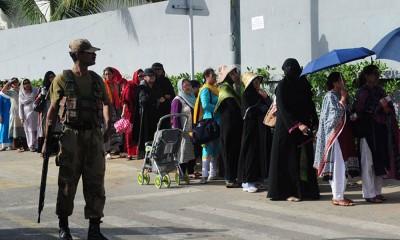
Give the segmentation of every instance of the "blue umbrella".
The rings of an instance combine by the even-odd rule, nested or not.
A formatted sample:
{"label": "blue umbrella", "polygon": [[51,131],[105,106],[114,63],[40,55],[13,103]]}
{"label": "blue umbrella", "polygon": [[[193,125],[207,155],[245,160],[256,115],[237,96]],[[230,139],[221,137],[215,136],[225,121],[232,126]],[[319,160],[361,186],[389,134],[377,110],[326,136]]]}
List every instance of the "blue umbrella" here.
{"label": "blue umbrella", "polygon": [[376,59],[388,59],[398,61],[400,62],[400,28],[397,28],[389,33],[383,38],[374,46],[373,50],[376,54]]}
{"label": "blue umbrella", "polygon": [[301,73],[301,76],[309,73],[313,73],[322,70],[332,67],[336,66],[356,60],[366,58],[364,57],[370,56],[375,54],[374,52],[364,47],[359,48],[337,49],[331,51],[312,61],[308,63]]}

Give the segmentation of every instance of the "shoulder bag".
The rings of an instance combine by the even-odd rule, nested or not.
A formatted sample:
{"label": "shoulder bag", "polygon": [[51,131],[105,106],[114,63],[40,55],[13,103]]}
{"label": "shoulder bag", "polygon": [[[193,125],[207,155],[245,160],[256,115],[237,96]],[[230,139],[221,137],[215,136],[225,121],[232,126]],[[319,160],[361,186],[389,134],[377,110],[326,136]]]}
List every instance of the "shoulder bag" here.
{"label": "shoulder bag", "polygon": [[277,112],[276,100],[274,100],[264,118],[263,123],[267,126],[271,127],[275,127],[276,123],[276,110]]}
{"label": "shoulder bag", "polygon": [[[211,119],[203,119],[199,122],[196,125],[193,129],[193,134],[192,139],[194,144],[204,144],[216,139],[220,136],[220,127],[214,118],[214,117],[213,113]],[[211,92],[210,90],[210,101],[212,104]]]}

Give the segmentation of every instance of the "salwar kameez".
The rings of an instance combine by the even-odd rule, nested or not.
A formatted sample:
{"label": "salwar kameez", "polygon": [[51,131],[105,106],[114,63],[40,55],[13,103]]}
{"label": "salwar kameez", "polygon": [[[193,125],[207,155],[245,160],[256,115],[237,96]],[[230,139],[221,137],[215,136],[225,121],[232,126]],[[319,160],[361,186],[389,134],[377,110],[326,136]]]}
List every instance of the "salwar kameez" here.
{"label": "salwar kameez", "polygon": [[33,103],[35,99],[38,94],[38,89],[31,86],[31,92],[28,92],[22,88],[19,93],[19,115],[21,119],[25,119],[23,125],[26,136],[27,144],[30,150],[36,150],[38,146],[37,129],[38,131],[38,113],[33,110]]}
{"label": "salwar kameez", "polygon": [[395,112],[392,101],[388,102],[388,107],[390,111],[386,113],[381,105],[380,100],[388,95],[386,93],[382,87],[376,85],[372,86],[366,84],[357,91],[356,100],[354,104],[355,110],[360,119],[370,115],[369,125],[365,127],[364,136],[360,136],[361,169],[363,197],[367,199],[375,198],[377,195],[381,195],[382,187],[382,180],[384,177],[389,178],[400,178],[398,165],[399,167],[398,132],[398,128],[395,116]]}
{"label": "salwar kameez", "polygon": [[11,89],[13,90],[8,90],[7,94],[10,98],[11,103],[10,114],[9,137],[9,138],[13,140],[13,148],[27,148],[26,140],[26,136],[23,125],[20,118],[19,113],[19,90],[15,90]]}
{"label": "salwar kameez", "polygon": [[[200,90],[199,95],[196,102],[194,118],[196,119],[196,123],[199,118],[196,114],[197,108],[199,112],[204,111],[202,118],[205,119],[209,119],[214,118],[217,123],[220,124],[220,113],[214,113],[215,107],[218,100],[218,91],[212,85],[205,84]],[[202,177],[215,177],[217,173],[218,163],[218,159],[220,151],[220,138],[219,138],[207,143],[202,144]]]}
{"label": "salwar kameez", "polygon": [[346,107],[341,101],[341,93],[331,90],[325,94],[322,106],[317,137],[316,149],[314,167],[318,172],[318,176],[329,181],[332,191],[333,199],[338,200],[344,200],[344,194],[346,187],[348,172],[348,165],[350,166],[351,174],[355,174],[354,165],[358,165],[358,161],[354,137],[351,132],[350,126],[347,117]]}
{"label": "salwar kameez", "polygon": [[11,141],[8,134],[9,134],[10,111],[11,106],[11,102],[9,97],[0,92],[0,116],[2,120],[2,123],[0,123],[0,143],[2,144],[1,149],[4,149],[10,146]]}

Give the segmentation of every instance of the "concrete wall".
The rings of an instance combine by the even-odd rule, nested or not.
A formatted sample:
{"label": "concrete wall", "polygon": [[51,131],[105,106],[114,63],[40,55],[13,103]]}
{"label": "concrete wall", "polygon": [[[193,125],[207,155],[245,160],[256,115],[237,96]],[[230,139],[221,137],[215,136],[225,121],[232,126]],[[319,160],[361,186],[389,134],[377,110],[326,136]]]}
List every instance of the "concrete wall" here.
{"label": "concrete wall", "polygon": [[[261,67],[267,64],[280,68],[284,60],[289,57],[294,57],[299,60],[300,64],[305,65],[311,60],[322,55],[331,50],[340,48],[363,47],[371,48],[387,33],[400,26],[400,20],[397,10],[400,6],[400,2],[395,0],[380,1],[376,0],[340,0],[330,1],[308,0],[288,1],[266,0],[242,0],[241,12],[242,56],[242,66],[248,66]],[[256,16],[264,16],[265,28],[260,30],[251,30],[251,18]],[[385,61],[393,68],[399,68],[399,63],[391,61]]]}
{"label": "concrete wall", "polygon": [[[165,15],[165,9],[168,2],[151,4],[62,21],[0,31],[0,79],[6,79],[14,76],[34,79],[41,78],[48,69],[58,72],[73,65],[68,53],[68,43],[75,38],[87,38],[96,46],[102,49],[98,54],[96,66],[91,67],[99,73],[107,66],[113,66],[119,69],[121,73],[130,76],[136,69],[149,67],[153,62],[162,62],[168,74],[176,74],[190,71],[189,61],[189,36],[188,17],[179,15]],[[279,68],[286,58],[295,56],[303,66],[309,61],[335,48],[357,47],[362,46],[370,48],[387,33],[400,25],[400,20],[397,16],[400,2],[395,0],[343,0],[329,1],[307,0],[241,0],[242,66],[261,67],[268,65]],[[199,72],[210,66],[216,68],[222,64],[231,64],[232,55],[230,48],[230,0],[206,0],[211,16],[194,18],[195,57],[195,71]],[[264,28],[259,30],[251,30],[251,17],[264,16]],[[390,66],[398,69],[398,63],[389,61]]]}

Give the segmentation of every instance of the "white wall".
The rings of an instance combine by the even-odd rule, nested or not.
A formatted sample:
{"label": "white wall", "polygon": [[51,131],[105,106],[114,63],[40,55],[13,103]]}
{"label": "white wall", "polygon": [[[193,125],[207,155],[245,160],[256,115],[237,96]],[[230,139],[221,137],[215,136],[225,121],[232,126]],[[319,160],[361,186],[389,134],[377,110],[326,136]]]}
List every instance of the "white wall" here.
{"label": "white wall", "polygon": [[[102,50],[98,52],[96,65],[91,68],[100,73],[106,66],[117,67],[122,73],[131,76],[135,69],[148,67],[155,62],[162,62],[168,74],[176,74],[189,71],[189,40],[188,17],[179,15],[165,15],[165,8],[168,2],[156,3],[79,18],[0,31],[0,79],[6,79],[14,76],[34,79],[41,78],[47,70],[59,72],[73,65],[68,53],[68,45],[74,38],[86,38]],[[241,0],[242,66],[263,67],[268,64],[279,69],[285,59],[289,57],[296,57],[303,66],[312,59],[336,48],[358,47],[362,46],[370,48],[387,33],[400,25],[400,20],[397,16],[400,2],[395,0],[341,0],[329,1],[307,0]],[[194,18],[195,55],[195,71],[199,72],[210,66],[216,68],[222,64],[231,64],[230,39],[230,0],[206,0],[211,16]],[[251,30],[251,17],[264,16],[265,28],[258,30]],[[389,62],[393,68],[398,68],[398,62]]]}
{"label": "white wall", "polygon": [[[337,0],[333,1],[303,0],[280,1],[274,0],[247,0],[241,2],[242,66],[262,67],[267,64],[280,68],[284,60],[289,57],[294,57],[298,59],[301,65],[305,65],[313,59],[322,55],[331,50],[341,48],[363,47],[372,48],[385,35],[394,29],[400,26],[400,18],[397,10],[400,6],[400,1],[392,0],[381,1],[377,0]],[[265,29],[251,31],[251,18],[256,16],[264,16]],[[390,67],[398,69],[400,63],[384,60]]]}

